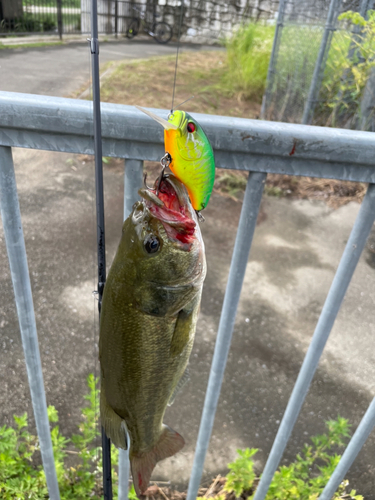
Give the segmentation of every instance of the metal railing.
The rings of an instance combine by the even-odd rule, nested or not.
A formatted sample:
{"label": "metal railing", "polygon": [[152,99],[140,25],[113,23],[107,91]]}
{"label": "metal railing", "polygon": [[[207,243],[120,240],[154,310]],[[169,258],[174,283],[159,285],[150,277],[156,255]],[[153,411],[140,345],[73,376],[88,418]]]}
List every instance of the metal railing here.
{"label": "metal railing", "polygon": [[[321,177],[370,183],[342,257],[276,437],[254,499],[264,500],[304,401],[335,319],[375,218],[375,137],[372,133],[196,114],[197,118],[207,134],[214,149],[217,167],[250,171],[238,228],[210,374],[188,493],[188,500],[196,498],[211,434],[230,344],[245,271],[267,173]],[[11,151],[12,146],[63,152],[93,154],[92,104],[86,101],[0,92],[0,203],[31,392],[45,471],[51,500],[57,500],[59,496],[54,468],[29,277]],[[141,181],[144,160],[158,160],[164,152],[162,129],[130,105],[101,104],[102,120],[103,155],[126,159],[124,217],[128,214]],[[329,500],[344,476],[375,425],[375,398],[363,418],[319,500]],[[126,481],[122,481],[120,499],[126,498]],[[167,111],[153,110],[166,117]],[[126,456],[122,456],[121,463],[126,465]]]}

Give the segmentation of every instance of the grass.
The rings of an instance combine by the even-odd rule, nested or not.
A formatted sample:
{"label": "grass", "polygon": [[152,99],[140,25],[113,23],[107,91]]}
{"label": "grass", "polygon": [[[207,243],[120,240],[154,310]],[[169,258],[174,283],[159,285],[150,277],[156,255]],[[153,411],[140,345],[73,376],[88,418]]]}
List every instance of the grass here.
{"label": "grass", "polygon": [[[203,51],[201,52],[190,52],[180,54],[178,67],[175,100],[175,105],[194,95],[194,99],[190,100],[183,108],[193,112],[255,118],[259,115],[260,105],[251,101],[242,102],[235,97],[224,83],[227,70],[226,55],[224,51]],[[104,81],[101,90],[101,97],[103,101],[170,109],[171,105],[175,62],[175,55],[151,58],[147,61],[126,62],[118,65],[109,78]]]}
{"label": "grass", "polygon": [[[26,6],[35,5],[39,7],[56,7],[56,0],[23,0],[23,6]],[[62,0],[62,7],[69,7],[80,8],[81,6],[81,0]]]}
{"label": "grass", "polygon": [[18,49],[23,48],[21,49],[32,48],[44,47],[49,46],[62,45],[65,43],[63,42],[36,42],[32,43],[12,44],[4,44],[0,42],[0,50],[14,49]]}
{"label": "grass", "polygon": [[227,59],[227,63],[228,69],[223,80],[224,87],[241,100],[248,99],[260,103],[265,89],[266,80],[274,35],[274,27],[261,24],[250,23],[250,24],[243,26],[230,38],[226,39]]}

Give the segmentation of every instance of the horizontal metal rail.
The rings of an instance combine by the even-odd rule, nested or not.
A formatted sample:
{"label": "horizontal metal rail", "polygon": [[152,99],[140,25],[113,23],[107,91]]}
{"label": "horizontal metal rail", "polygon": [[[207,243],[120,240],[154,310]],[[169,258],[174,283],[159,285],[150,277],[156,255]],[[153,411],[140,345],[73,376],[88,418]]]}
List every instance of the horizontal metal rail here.
{"label": "horizontal metal rail", "polygon": [[[216,167],[265,172],[367,182],[375,182],[375,135],[369,132],[356,131],[209,115],[193,114],[205,130],[215,151]],[[0,145],[66,152],[93,154],[92,102],[87,101],[23,94],[0,92]],[[103,155],[123,158],[158,161],[164,152],[162,127],[132,106],[101,103],[102,121]],[[166,117],[169,111],[153,110],[157,114]]]}
{"label": "horizontal metal rail", "polygon": [[[189,500],[193,500],[196,496],[208,447],[227,358],[244,274],[249,253],[264,181],[268,172],[292,175],[300,175],[369,182],[370,184],[339,266],[283,419],[255,497],[259,500],[264,498],[296,420],[343,298],[375,217],[375,169],[373,165],[375,154],[375,136],[371,133],[224,117],[194,114],[207,133],[214,148],[217,166],[250,171],[228,282],[198,440],[189,490]],[[0,92],[0,150],[5,152],[0,163],[1,176],[5,174],[10,150],[1,146],[30,148],[64,152],[93,154],[92,103],[84,101]],[[142,160],[158,160],[164,152],[162,128],[131,106],[102,104],[103,155],[126,158],[124,216],[128,214],[135,199],[135,194],[142,181]],[[372,404],[347,449],[337,470],[327,488],[334,488],[335,481],[348,469],[373,426],[374,409]],[[120,457],[122,471],[120,475],[120,498],[126,498],[128,470],[128,455],[123,452]],[[53,489],[54,467],[47,436],[44,456],[46,474],[49,479],[50,494]],[[33,399],[33,405],[42,408],[38,418],[45,428],[47,416],[43,391]],[[28,370],[42,376],[37,354],[28,360]],[[20,212],[16,202],[9,208],[12,218]],[[169,111],[155,110],[160,116],[166,116]],[[19,314],[21,324],[22,310]],[[24,342],[25,353],[28,348]]]}

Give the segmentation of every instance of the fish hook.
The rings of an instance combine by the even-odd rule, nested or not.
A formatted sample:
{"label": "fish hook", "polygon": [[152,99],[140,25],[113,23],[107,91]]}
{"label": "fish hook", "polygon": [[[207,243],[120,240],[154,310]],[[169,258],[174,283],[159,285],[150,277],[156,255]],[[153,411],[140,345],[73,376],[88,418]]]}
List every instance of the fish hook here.
{"label": "fish hook", "polygon": [[144,185],[147,190],[152,190],[152,188],[150,188],[147,184],[146,179],[147,181],[147,173],[145,173],[144,178]]}
{"label": "fish hook", "polygon": [[200,222],[202,223],[205,222],[205,218],[204,217],[200,212],[201,211],[195,211],[199,221]]}
{"label": "fish hook", "polygon": [[158,185],[156,192],[156,196],[158,196],[162,180],[163,180],[164,176],[164,172],[166,167],[167,167],[171,164],[172,160],[171,156],[167,151],[161,159],[160,158],[160,163],[162,167],[162,169],[159,180]]}

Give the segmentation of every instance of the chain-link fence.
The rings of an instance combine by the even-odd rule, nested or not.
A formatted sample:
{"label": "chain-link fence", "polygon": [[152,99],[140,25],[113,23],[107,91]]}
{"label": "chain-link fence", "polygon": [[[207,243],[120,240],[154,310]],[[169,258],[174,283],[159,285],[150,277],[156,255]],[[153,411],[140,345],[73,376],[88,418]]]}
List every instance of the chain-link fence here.
{"label": "chain-link fence", "polygon": [[278,27],[274,44],[274,52],[268,77],[267,89],[263,103],[262,114],[263,118],[279,121],[351,128],[363,128],[360,123],[370,122],[364,115],[363,98],[370,73],[373,59],[370,54],[374,47],[374,30],[361,25],[361,18],[352,15],[342,16],[349,11],[354,11],[366,17],[374,2],[370,0],[318,0],[314,2],[307,0],[280,0]]}

